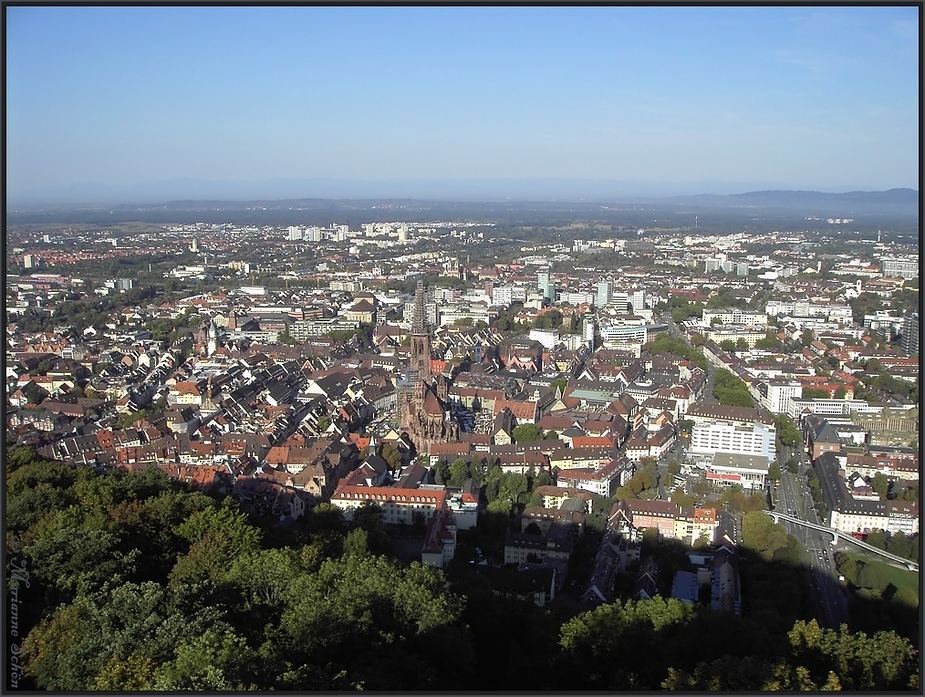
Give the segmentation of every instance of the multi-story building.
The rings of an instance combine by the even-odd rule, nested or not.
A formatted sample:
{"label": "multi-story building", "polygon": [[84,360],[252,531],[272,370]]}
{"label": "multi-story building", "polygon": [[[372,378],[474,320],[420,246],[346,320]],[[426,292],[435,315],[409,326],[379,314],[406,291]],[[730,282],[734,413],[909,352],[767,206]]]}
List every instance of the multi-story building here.
{"label": "multi-story building", "polygon": [[902,328],[902,347],[904,352],[910,355],[919,353],[920,332],[919,317],[918,313],[914,313],[904,318]]}
{"label": "multi-story building", "polygon": [[907,537],[918,534],[919,530],[919,506],[917,502],[913,502],[900,500],[889,500],[886,502],[887,516],[887,531],[893,534],[899,532],[903,532]]}
{"label": "multi-story building", "polygon": [[764,408],[773,413],[789,414],[791,410],[791,399],[802,397],[802,385],[799,381],[779,380],[770,380],[766,382],[760,382],[756,385],[761,398],[761,403]]}
{"label": "multi-story building", "polygon": [[611,298],[611,282],[607,281],[601,281],[596,284],[596,292],[595,305],[598,307],[604,307],[610,304]]}
{"label": "multi-story building", "polygon": [[380,507],[384,521],[388,524],[413,524],[419,520],[426,521],[446,505],[447,493],[443,490],[404,489],[393,487],[371,487],[359,485],[344,485],[337,488],[331,498],[331,504],[342,510],[346,519],[351,521],[354,511],[368,502],[377,503]]}
{"label": "multi-story building", "polygon": [[691,452],[701,454],[722,452],[727,453],[761,456],[770,460],[774,458],[776,450],[775,441],[776,429],[772,418],[761,414],[753,408],[698,404],[689,408],[685,418],[694,422],[691,434]]}
{"label": "multi-story building", "polygon": [[808,414],[802,420],[801,425],[804,443],[812,460],[819,458],[824,452],[841,452],[843,445],[842,440],[827,420],[814,414]]}
{"label": "multi-story building", "polygon": [[864,400],[848,399],[830,399],[820,398],[808,399],[801,397],[791,397],[788,415],[795,420],[802,414],[806,412],[826,417],[839,418],[837,417],[850,418],[851,414],[857,411],[864,411],[868,409],[868,402]]}
{"label": "multi-story building", "polygon": [[886,258],[881,260],[882,272],[884,276],[908,279],[915,278],[918,276],[919,259],[915,258],[906,259],[892,258]]}
{"label": "multi-story building", "polygon": [[504,545],[504,564],[538,563],[546,559],[555,559],[568,560],[574,548],[575,543],[573,538],[526,533],[517,533],[509,536]]}
{"label": "multi-story building", "polygon": [[456,522],[452,513],[448,508],[440,510],[428,521],[421,556],[421,563],[444,568],[451,562],[455,555],[457,536],[457,529]]}
{"label": "multi-story building", "polygon": [[727,486],[738,483],[744,489],[759,490],[764,488],[770,464],[769,458],[763,456],[734,454],[726,452],[716,452],[705,474],[707,480]]}
{"label": "multi-story building", "polygon": [[676,527],[675,523],[679,512],[678,505],[669,501],[653,500],[624,499],[614,505],[610,515],[610,524],[617,525],[621,522],[638,532],[648,529],[655,529],[661,537],[674,538]]}
{"label": "multi-story building", "polygon": [[599,468],[573,468],[562,471],[558,477],[558,482],[563,486],[576,488],[606,497],[611,496],[620,485],[624,473],[632,466],[627,459],[621,458],[612,461]]}
{"label": "multi-story building", "polygon": [[875,530],[895,532],[901,531],[907,535],[919,534],[919,511],[917,502],[871,500],[854,498],[849,490],[845,480],[846,470],[842,469],[842,463],[836,453],[828,452],[816,459],[813,465],[819,479],[824,501],[829,512],[827,523],[830,527],[845,533],[868,533]]}
{"label": "multi-story building", "polygon": [[767,326],[767,315],[759,311],[750,311],[737,308],[724,308],[722,309],[704,309],[702,313],[702,320],[704,324],[709,325],[716,321],[725,325],[742,325],[763,327]]}
{"label": "multi-story building", "polygon": [[556,298],[555,291],[555,285],[551,282],[549,269],[538,271],[537,278],[537,286],[539,291],[543,293],[544,299],[552,300],[553,302]]}
{"label": "multi-story building", "polygon": [[492,305],[508,306],[514,301],[514,287],[509,285],[507,286],[499,286],[492,288],[491,299]]}
{"label": "multi-story building", "polygon": [[675,522],[674,538],[684,541],[689,544],[693,544],[702,537],[712,541],[717,524],[716,509],[696,507],[684,507],[679,509]]}

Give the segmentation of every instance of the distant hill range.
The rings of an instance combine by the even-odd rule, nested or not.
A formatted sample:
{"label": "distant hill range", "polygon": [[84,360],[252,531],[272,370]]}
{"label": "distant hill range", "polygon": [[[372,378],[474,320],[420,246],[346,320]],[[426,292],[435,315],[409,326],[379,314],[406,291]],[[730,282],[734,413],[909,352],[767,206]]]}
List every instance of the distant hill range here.
{"label": "distant hill range", "polygon": [[[658,207],[682,207],[691,211],[717,209],[736,210],[753,209],[757,212],[793,214],[811,216],[842,218],[878,216],[917,218],[920,210],[919,194],[916,190],[905,188],[883,191],[855,191],[843,193],[773,190],[724,195],[709,194],[659,197],[623,196],[593,198],[533,201],[528,198],[498,202],[481,201],[488,207],[495,208],[516,209],[520,203],[540,204],[541,208],[548,210],[576,209],[573,203],[581,204],[576,208],[592,209],[600,205],[640,205]],[[202,201],[187,200],[165,202],[163,206],[169,209],[211,208],[220,205],[244,208],[263,206],[270,208],[338,209],[343,210],[392,205],[398,208],[425,210],[444,207],[440,204],[458,205],[459,201],[396,197],[391,199],[383,198],[363,198],[335,199],[327,198],[233,201],[222,200]],[[480,203],[479,199],[472,198],[467,203]]]}
{"label": "distant hill range", "polygon": [[920,209],[919,191],[907,188],[900,188],[884,191],[854,191],[842,193],[829,193],[810,191],[769,190],[727,195],[698,195],[647,199],[653,203],[683,205],[695,208],[751,208],[777,212],[784,211],[801,214],[843,218],[858,215],[882,215],[907,217],[918,216]]}
{"label": "distant hill range", "polygon": [[325,179],[276,179],[251,182],[172,179],[141,186],[116,187],[87,184],[23,196],[12,190],[7,191],[8,214],[106,208],[123,213],[133,210],[189,211],[222,208],[228,211],[247,211],[258,207],[273,210],[360,210],[386,207],[419,211],[478,210],[482,212],[523,209],[589,214],[603,206],[636,206],[694,212],[725,210],[745,215],[752,209],[756,215],[781,214],[822,218],[889,217],[917,221],[920,213],[919,191],[903,188],[880,191],[851,191],[843,193],[781,189],[755,190],[744,193],[681,194],[685,191],[733,191],[750,185],[715,182],[657,184],[629,181],[573,180],[497,180],[463,181],[433,180],[381,182]]}

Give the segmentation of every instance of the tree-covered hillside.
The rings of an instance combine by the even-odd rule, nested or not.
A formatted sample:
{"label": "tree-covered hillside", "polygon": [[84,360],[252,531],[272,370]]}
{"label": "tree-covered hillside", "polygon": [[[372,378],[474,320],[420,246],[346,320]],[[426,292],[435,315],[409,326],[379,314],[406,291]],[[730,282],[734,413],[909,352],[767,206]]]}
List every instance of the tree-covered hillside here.
{"label": "tree-covered hillside", "polygon": [[[391,555],[389,540],[374,510],[363,511],[349,524],[333,506],[320,505],[287,531],[249,518],[232,499],[217,500],[167,478],[159,469],[102,472],[39,460],[21,448],[6,457],[8,620],[9,643],[18,647],[8,688],[52,691],[333,690],[636,690],[681,689],[782,690],[823,689],[909,690],[918,688],[918,652],[909,640],[889,630],[867,634],[824,630],[803,615],[799,571],[788,566],[786,548],[743,550],[745,613],[738,617],[670,599],[614,602],[588,612],[558,600],[545,608],[495,595],[487,578],[467,569],[450,575],[419,563],[403,564]],[[755,545],[768,546],[768,537],[749,527]]]}

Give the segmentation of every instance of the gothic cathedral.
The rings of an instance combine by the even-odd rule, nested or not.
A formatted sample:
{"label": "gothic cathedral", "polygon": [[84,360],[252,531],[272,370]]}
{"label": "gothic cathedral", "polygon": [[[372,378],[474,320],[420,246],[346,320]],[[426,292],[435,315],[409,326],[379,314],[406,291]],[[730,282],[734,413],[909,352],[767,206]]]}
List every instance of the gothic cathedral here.
{"label": "gothic cathedral", "polygon": [[459,441],[459,427],[447,404],[447,383],[443,375],[433,376],[431,366],[431,335],[426,323],[423,281],[418,281],[415,297],[411,331],[409,379],[410,389],[400,394],[399,417],[401,429],[408,434],[418,453],[425,453],[430,443]]}

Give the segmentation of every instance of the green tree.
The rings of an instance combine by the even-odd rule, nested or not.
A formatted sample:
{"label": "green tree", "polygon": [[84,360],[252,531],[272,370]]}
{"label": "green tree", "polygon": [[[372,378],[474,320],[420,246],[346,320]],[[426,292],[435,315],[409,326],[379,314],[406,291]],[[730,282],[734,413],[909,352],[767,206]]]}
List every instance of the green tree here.
{"label": "green tree", "polygon": [[450,466],[450,476],[449,485],[455,487],[461,487],[471,475],[469,464],[462,458],[457,458]]}
{"label": "green tree", "polygon": [[772,481],[777,482],[781,480],[782,474],[780,465],[778,462],[774,462],[769,466],[768,478]]}
{"label": "green tree", "polygon": [[834,673],[842,689],[850,691],[863,690],[895,690],[908,689],[918,685],[918,653],[908,640],[900,637],[891,631],[881,631],[869,636],[863,633],[851,633],[845,624],[839,630],[821,629],[815,619],[808,621],[798,620],[788,635],[795,661],[806,666],[810,676],[818,684],[824,684],[828,679],[830,673]]}
{"label": "green tree", "polygon": [[[341,559],[324,561],[316,573],[299,576],[290,587],[289,601],[280,618],[278,641],[289,648],[289,660],[293,668],[303,665],[331,676],[330,683],[340,673],[342,678],[326,688],[350,684],[368,689],[434,689],[456,663],[463,679],[472,659],[472,645],[460,623],[463,600],[450,592],[442,572],[416,562],[403,568],[383,557],[348,556]],[[284,673],[277,682],[276,689],[293,689],[300,686],[295,672],[290,678]],[[395,671],[395,661],[414,661],[421,670]],[[367,657],[362,661],[352,660],[359,650]]]}
{"label": "green tree", "polygon": [[885,501],[887,498],[890,485],[889,479],[881,472],[875,473],[870,482],[870,485],[878,495],[881,501]]}
{"label": "green tree", "polygon": [[226,584],[237,590],[246,609],[263,606],[277,606],[287,597],[288,587],[300,573],[300,563],[298,553],[289,547],[280,549],[262,549],[249,551],[239,556],[233,561],[229,570],[222,580]]}
{"label": "green tree", "polygon": [[261,539],[260,530],[247,522],[247,516],[228,501],[225,505],[211,507],[194,513],[178,527],[177,533],[191,543],[189,551],[179,558],[170,575],[172,584],[187,583],[193,580],[218,579],[231,565],[238,556],[256,549]]}
{"label": "green tree", "polygon": [[520,442],[542,440],[543,430],[537,425],[530,423],[525,423],[519,425],[513,429],[512,436],[515,442]]}
{"label": "green tree", "polygon": [[737,406],[750,407],[754,406],[754,402],[745,383],[741,379],[726,369],[721,368],[716,371],[714,381],[713,394],[720,404],[728,406]]}
{"label": "green tree", "polygon": [[169,592],[159,583],[148,582],[141,584],[127,583],[93,594],[78,597],[73,603],[60,606],[30,631],[23,644],[26,672],[41,689],[55,691],[86,691],[101,682],[118,680],[125,672],[112,661],[130,661],[141,666],[145,672],[140,676],[147,685],[152,676],[151,665],[159,666],[175,658],[177,643],[201,635],[211,627],[221,626],[220,609],[202,603],[207,591],[203,585],[192,584]]}
{"label": "green tree", "polygon": [[911,554],[914,544],[905,534],[902,530],[889,535],[886,546],[886,551],[911,560]]}
{"label": "green tree", "polygon": [[[584,684],[590,689],[611,690],[627,688],[645,689],[655,684],[661,667],[650,662],[654,655],[658,655],[660,641],[674,631],[679,631],[694,618],[697,611],[694,606],[657,596],[651,600],[620,602],[602,605],[564,622],[560,632],[560,642],[565,668],[571,675],[582,675]],[[651,660],[643,660],[647,654]]]}
{"label": "green tree", "polygon": [[801,435],[799,430],[792,419],[787,414],[774,414],[774,420],[777,437],[783,445],[792,448],[796,448],[801,443]]}

